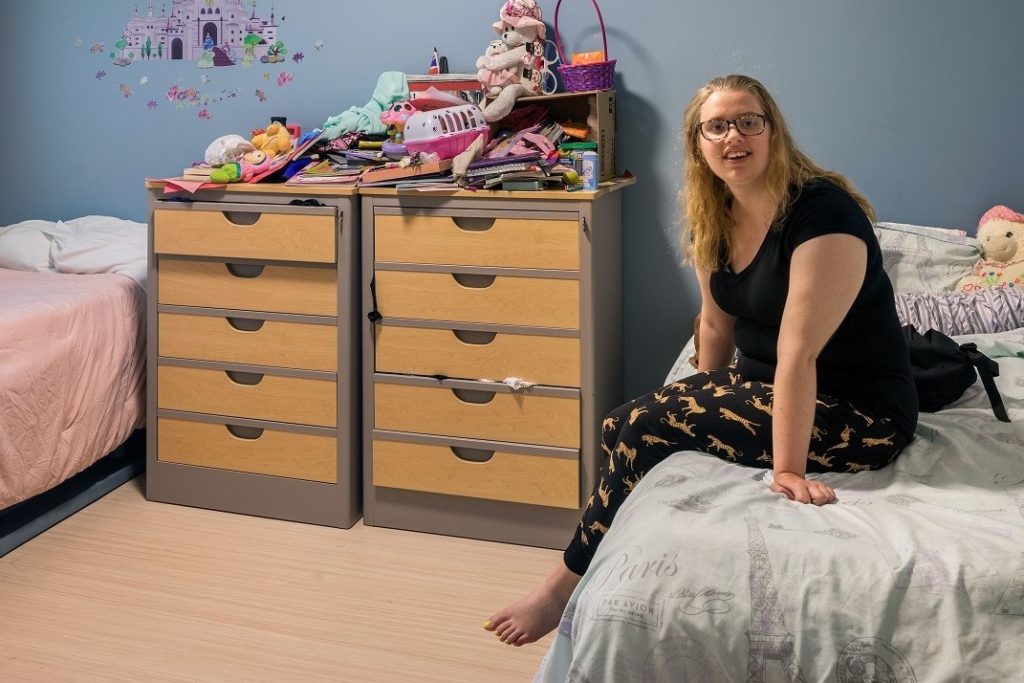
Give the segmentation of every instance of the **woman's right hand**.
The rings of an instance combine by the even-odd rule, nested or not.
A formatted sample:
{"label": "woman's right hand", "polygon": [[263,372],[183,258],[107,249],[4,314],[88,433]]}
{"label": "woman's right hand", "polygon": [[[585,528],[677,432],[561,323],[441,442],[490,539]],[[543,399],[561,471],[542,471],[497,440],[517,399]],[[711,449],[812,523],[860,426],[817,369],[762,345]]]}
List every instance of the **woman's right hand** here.
{"label": "woman's right hand", "polygon": [[835,490],[823,482],[816,480],[808,480],[804,476],[791,472],[773,473],[773,482],[771,486],[772,492],[783,493],[789,500],[802,503],[811,503],[820,506],[836,501]]}

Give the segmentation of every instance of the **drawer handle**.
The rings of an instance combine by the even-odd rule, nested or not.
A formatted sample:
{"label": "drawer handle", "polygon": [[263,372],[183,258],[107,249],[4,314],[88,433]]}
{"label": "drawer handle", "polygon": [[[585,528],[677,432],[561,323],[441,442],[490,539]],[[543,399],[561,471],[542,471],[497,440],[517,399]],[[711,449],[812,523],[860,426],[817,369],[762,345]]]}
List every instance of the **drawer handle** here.
{"label": "drawer handle", "polygon": [[231,382],[242,385],[250,386],[259,385],[265,376],[265,373],[259,373],[236,371],[224,370],[225,373]]}
{"label": "drawer handle", "polygon": [[496,217],[452,217],[451,220],[459,229],[469,232],[483,232],[492,228],[496,220]]}
{"label": "drawer handle", "polygon": [[489,403],[494,400],[496,393],[487,391],[464,389],[459,389],[451,388],[451,392],[458,400],[464,403],[483,405]]}
{"label": "drawer handle", "polygon": [[223,215],[228,222],[237,226],[251,226],[256,224],[260,219],[262,214],[258,212],[232,211],[222,211]]}
{"label": "drawer handle", "polygon": [[230,434],[238,438],[246,440],[257,440],[264,434],[264,428],[250,427],[224,424],[224,426]]}
{"label": "drawer handle", "polygon": [[489,461],[495,454],[495,450],[489,450],[450,446],[449,447],[452,453],[460,460],[468,462],[484,463]]}
{"label": "drawer handle", "polygon": [[245,318],[226,317],[225,319],[232,328],[239,331],[254,332],[260,330],[266,321],[257,319]]}
{"label": "drawer handle", "polygon": [[460,341],[467,344],[478,345],[487,345],[493,342],[496,336],[496,332],[477,331],[467,330],[460,330],[452,329],[452,334]]}
{"label": "drawer handle", "polygon": [[464,287],[476,289],[484,289],[490,287],[494,282],[497,276],[493,275],[469,274],[452,273],[451,276],[458,284]]}
{"label": "drawer handle", "polygon": [[232,276],[240,278],[258,278],[263,272],[266,265],[246,264],[241,264],[225,263],[225,267]]}

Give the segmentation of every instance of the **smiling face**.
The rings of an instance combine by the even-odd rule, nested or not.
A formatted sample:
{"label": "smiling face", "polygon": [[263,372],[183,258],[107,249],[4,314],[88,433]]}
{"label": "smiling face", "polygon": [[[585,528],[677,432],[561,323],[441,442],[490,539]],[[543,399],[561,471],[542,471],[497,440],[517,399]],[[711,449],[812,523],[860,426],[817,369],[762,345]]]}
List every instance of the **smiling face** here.
{"label": "smiling face", "polygon": [[[771,125],[769,121],[762,134],[746,136],[740,134],[735,125],[730,125],[726,136],[720,140],[710,141],[698,134],[700,150],[710,170],[719,178],[728,185],[735,195],[738,191],[764,188],[769,160]],[[703,122],[712,119],[732,120],[747,114],[766,114],[754,93],[745,91],[719,90],[712,93],[700,108],[699,120]]]}

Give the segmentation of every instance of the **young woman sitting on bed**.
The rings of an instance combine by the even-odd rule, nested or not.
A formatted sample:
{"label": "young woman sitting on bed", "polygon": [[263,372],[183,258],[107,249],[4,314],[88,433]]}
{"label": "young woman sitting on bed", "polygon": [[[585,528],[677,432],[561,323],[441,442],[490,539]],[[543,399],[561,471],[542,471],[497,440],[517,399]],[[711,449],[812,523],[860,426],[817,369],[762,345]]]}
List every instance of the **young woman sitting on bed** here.
{"label": "young woman sitting on bed", "polygon": [[[696,269],[702,298],[698,373],[619,407],[604,420],[602,439],[608,460],[561,563],[535,591],[493,615],[483,626],[507,644],[522,645],[538,639],[556,627],[563,610],[623,500],[649,470],[673,452],[700,450],[742,465],[773,469],[771,489],[796,502],[823,505],[835,500],[835,491],[821,480],[805,478],[805,472],[851,472],[886,467],[912,439],[917,419],[917,401],[905,342],[898,321],[891,284],[882,269],[881,252],[871,225],[873,210],[843,176],[819,168],[795,145],[776,103],[761,83],[743,75],[715,78],[697,92],[684,113],[685,205],[689,227],[688,254]],[[729,365],[737,348],[738,363]]]}

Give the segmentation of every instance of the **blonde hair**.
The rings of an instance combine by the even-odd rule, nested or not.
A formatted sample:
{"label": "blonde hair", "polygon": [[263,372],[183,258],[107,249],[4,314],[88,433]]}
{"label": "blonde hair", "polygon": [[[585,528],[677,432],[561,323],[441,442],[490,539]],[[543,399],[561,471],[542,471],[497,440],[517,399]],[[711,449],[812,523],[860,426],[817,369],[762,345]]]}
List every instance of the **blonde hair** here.
{"label": "blonde hair", "polygon": [[723,251],[728,255],[731,244],[731,229],[734,224],[729,209],[732,197],[727,185],[710,170],[700,149],[699,138],[700,109],[712,93],[719,91],[739,91],[751,93],[758,101],[768,121],[770,135],[768,164],[766,174],[770,205],[776,207],[773,222],[783,218],[788,207],[791,187],[801,188],[811,180],[826,179],[849,193],[873,223],[876,219],[874,211],[865,197],[843,176],[817,166],[795,143],[776,102],[760,82],[748,76],[734,74],[712,79],[695,93],[685,111],[683,121],[683,138],[685,154],[684,184],[680,191],[684,203],[687,226],[683,234],[683,244],[687,259],[697,266],[713,272],[720,268]]}

